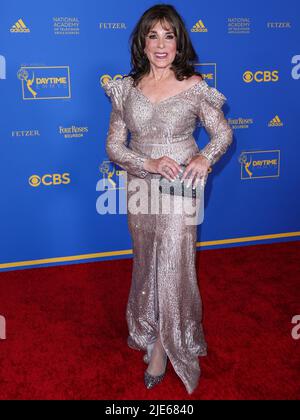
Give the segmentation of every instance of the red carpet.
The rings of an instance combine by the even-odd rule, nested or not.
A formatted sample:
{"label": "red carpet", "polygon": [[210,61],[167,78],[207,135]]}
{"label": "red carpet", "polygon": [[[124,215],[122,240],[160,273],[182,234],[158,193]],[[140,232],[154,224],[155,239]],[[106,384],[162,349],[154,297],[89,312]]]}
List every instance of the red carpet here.
{"label": "red carpet", "polygon": [[294,340],[291,335],[291,318],[300,313],[300,242],[281,243],[201,251],[197,255],[198,276],[204,305],[204,325],[209,348],[208,357],[200,358],[202,377],[198,388],[190,397],[169,363],[165,380],[153,390],[145,390],[143,382],[143,372],[146,366],[142,360],[142,352],[129,349],[126,344],[127,330],[125,311],[130,282],[132,259],[4,272],[0,273],[0,314],[5,316],[7,321],[7,340],[0,340],[0,399],[252,399],[300,399],[300,340]]}

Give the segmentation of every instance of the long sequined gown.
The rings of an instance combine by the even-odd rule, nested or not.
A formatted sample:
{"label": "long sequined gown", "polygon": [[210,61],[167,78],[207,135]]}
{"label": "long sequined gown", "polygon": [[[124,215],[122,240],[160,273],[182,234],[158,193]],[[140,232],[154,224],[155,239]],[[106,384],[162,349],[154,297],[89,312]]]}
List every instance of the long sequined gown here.
{"label": "long sequined gown", "polygon": [[[179,164],[184,163],[193,156],[200,153],[209,159],[211,166],[219,160],[232,142],[232,129],[225,118],[221,108],[227,98],[219,91],[201,80],[186,90],[153,104],[138,87],[133,86],[133,78],[125,75],[122,79],[110,80],[102,87],[111,99],[112,107],[106,143],[106,151],[110,159],[127,172],[127,213],[129,230],[132,238],[133,252],[133,266],[131,284],[127,305],[126,316],[129,332],[127,343],[130,348],[146,351],[147,345],[154,342],[160,332],[161,342],[177,375],[181,378],[189,395],[197,387],[200,375],[199,357],[208,354],[202,326],[202,301],[198,286],[195,262],[196,254],[197,224],[187,224],[184,212],[165,214],[161,211],[141,211],[140,213],[129,211],[129,200],[137,191],[136,184],[141,183],[141,187],[147,185],[149,189],[140,189],[140,198],[143,205],[148,205],[155,197],[159,201],[164,194],[160,194],[158,188],[150,190],[150,180],[156,179],[161,175],[148,172],[143,167],[144,161],[149,158],[158,158],[166,155],[176,160]],[[204,148],[200,151],[193,136],[197,121],[201,122],[211,139]],[[132,180],[136,182],[135,188],[128,188]],[[127,143],[129,131],[132,136]],[[206,184],[207,174],[204,178]]]}

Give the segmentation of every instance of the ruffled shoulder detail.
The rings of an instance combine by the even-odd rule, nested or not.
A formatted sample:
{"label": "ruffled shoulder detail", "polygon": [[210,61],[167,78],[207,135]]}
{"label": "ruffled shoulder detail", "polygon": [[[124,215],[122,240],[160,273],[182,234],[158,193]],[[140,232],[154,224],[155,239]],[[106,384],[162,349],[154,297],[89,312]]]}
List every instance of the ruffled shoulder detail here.
{"label": "ruffled shoulder detail", "polygon": [[198,85],[202,88],[200,90],[203,94],[203,98],[201,99],[205,99],[208,102],[214,106],[218,108],[222,108],[222,107],[227,100],[227,99],[224,94],[223,95],[220,91],[213,87],[209,86],[205,80],[204,80]]}
{"label": "ruffled shoulder detail", "polygon": [[124,86],[125,81],[122,77],[118,79],[114,79],[116,80],[111,79],[103,85],[103,88],[107,95],[110,97],[113,107],[118,110],[122,111],[123,104],[123,100]]}
{"label": "ruffled shoulder detail", "polygon": [[111,96],[112,90],[119,87],[122,79],[118,78],[120,79],[114,79],[116,80],[110,79],[102,86],[108,96]]}

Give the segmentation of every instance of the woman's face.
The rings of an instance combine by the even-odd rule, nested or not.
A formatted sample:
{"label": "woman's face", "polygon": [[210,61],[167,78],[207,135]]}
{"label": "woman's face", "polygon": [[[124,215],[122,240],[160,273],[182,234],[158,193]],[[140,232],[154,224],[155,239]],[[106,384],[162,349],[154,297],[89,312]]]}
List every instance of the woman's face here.
{"label": "woman's face", "polygon": [[177,46],[176,37],[169,23],[165,21],[163,28],[159,20],[151,29],[147,35],[145,39],[145,46],[144,50],[146,54],[151,65],[161,68],[169,67],[175,59]]}

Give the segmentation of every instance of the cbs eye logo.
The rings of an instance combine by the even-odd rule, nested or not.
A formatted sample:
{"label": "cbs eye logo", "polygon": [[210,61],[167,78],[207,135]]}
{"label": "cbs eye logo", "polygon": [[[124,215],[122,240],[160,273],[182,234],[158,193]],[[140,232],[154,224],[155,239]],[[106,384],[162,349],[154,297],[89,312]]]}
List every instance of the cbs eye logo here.
{"label": "cbs eye logo", "polygon": [[255,81],[259,83],[262,82],[273,82],[278,81],[279,78],[277,70],[271,71],[266,70],[264,71],[260,71],[260,70],[255,72],[247,71],[244,72],[243,77],[244,82],[249,83]]}
{"label": "cbs eye logo", "polygon": [[37,175],[35,174],[31,176],[30,176],[28,181],[30,186],[35,187],[37,187],[41,185],[41,184],[47,186],[55,185],[66,184],[70,183],[70,175],[69,173],[65,173],[61,174],[56,173],[54,174],[46,174],[42,176]]}

